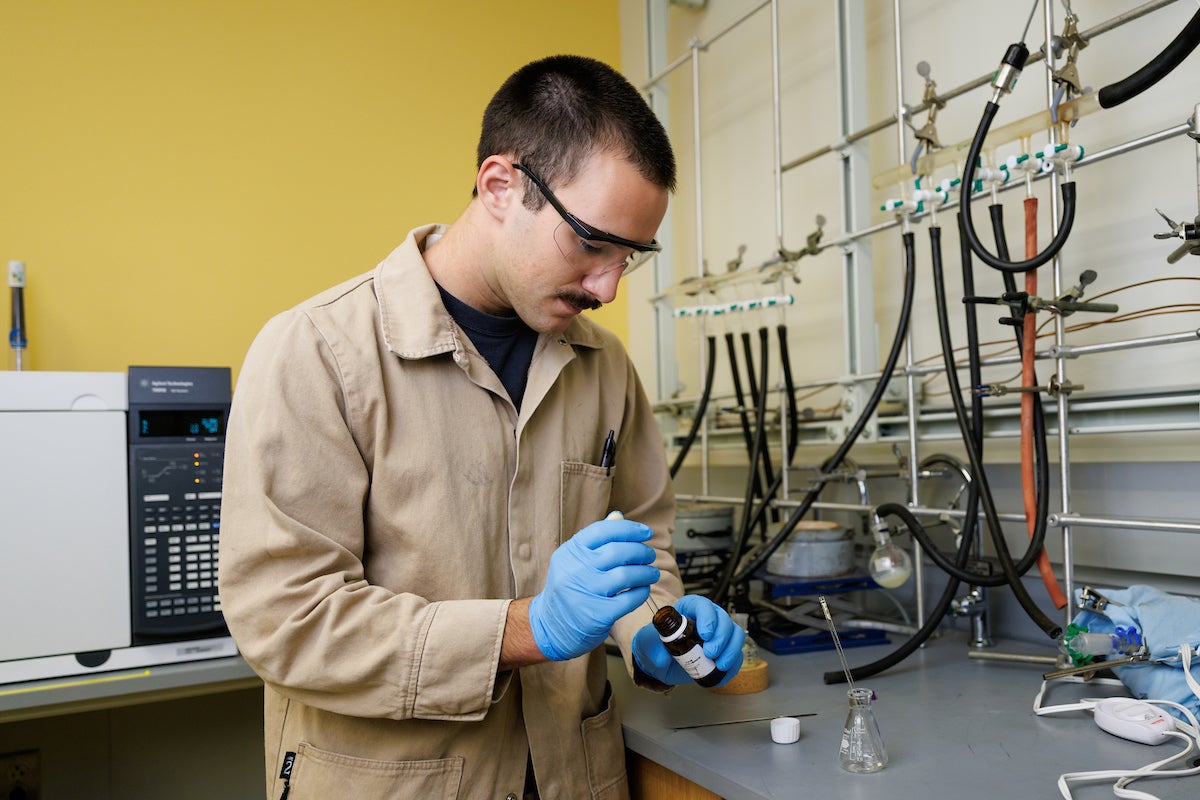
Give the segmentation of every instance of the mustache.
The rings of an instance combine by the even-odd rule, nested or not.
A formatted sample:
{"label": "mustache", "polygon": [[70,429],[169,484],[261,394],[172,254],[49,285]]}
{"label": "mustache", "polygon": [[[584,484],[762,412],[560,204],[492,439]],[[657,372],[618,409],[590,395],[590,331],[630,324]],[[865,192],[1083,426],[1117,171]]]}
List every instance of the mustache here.
{"label": "mustache", "polygon": [[563,300],[575,307],[581,310],[595,310],[600,308],[603,304],[592,295],[584,293],[578,293],[566,290],[560,290],[555,294],[558,298]]}

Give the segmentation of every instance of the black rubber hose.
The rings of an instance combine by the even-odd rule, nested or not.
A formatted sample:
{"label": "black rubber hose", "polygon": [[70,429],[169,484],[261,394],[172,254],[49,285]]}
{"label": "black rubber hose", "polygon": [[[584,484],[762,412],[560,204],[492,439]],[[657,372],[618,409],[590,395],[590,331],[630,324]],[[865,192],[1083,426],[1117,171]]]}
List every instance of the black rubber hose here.
{"label": "black rubber hose", "polygon": [[[750,532],[758,520],[752,518],[751,511],[754,507],[755,492],[754,488],[757,478],[757,469],[751,469],[747,479],[741,524],[731,548],[730,566],[736,562],[736,555],[742,551],[749,538]],[[757,398],[755,430],[750,462],[752,466],[756,465],[765,447],[765,429],[766,392],[762,392]],[[768,378],[768,350],[769,342],[767,328],[759,328],[760,342],[762,378],[764,385]],[[726,566],[725,575],[730,571],[732,567]],[[764,500],[763,506],[768,502]]]}
{"label": "black rubber hose", "polygon": [[[755,366],[750,335],[749,332],[742,332],[741,337],[747,369],[747,384],[752,402],[757,408],[759,404],[760,382],[762,394],[767,394],[767,385],[766,380],[760,381],[755,378]],[[764,485],[772,483],[774,479],[774,473],[769,450],[765,447],[760,454],[761,463],[763,471]],[[751,466],[753,470],[758,470],[758,463],[752,462]],[[767,371],[763,369],[763,376],[767,375]],[[773,521],[777,518],[773,513],[772,517]],[[760,329],[760,336],[764,329]]]}
{"label": "black rubber hose", "polygon": [[[860,681],[884,671],[901,662],[925,643],[941,624],[958,590],[960,581],[952,575],[937,602],[920,629],[893,652],[871,663],[850,669],[851,679]],[[885,504],[875,510],[881,516],[894,515],[900,517],[901,521],[912,530],[924,529],[906,507],[896,504]],[[969,536],[964,535],[961,539],[956,561],[957,566],[962,567],[966,565],[972,541]],[[823,674],[824,684],[834,684],[846,682],[846,675],[841,671],[831,671]]]}
{"label": "black rubber hose", "polygon": [[[950,575],[971,585],[989,587],[1011,586],[1012,582],[1008,569],[997,575],[983,575],[964,570],[948,559],[937,547],[935,542],[922,527],[911,531],[912,536],[920,543],[925,552],[938,568]],[[1011,555],[1006,548],[1001,556],[997,545],[999,559],[1003,567],[1006,557],[1012,568],[1012,574],[1019,578],[1027,573],[1036,562],[1044,546],[1045,529],[1043,525],[1040,539],[1036,532],[1021,560],[1013,562]],[[990,503],[990,488],[983,482],[972,480],[967,508],[977,507],[979,503],[986,495]],[[974,533],[968,526],[964,525],[962,536],[967,537]],[[968,514],[967,519],[973,518]]]}
{"label": "black rubber hose", "polygon": [[730,372],[736,400],[738,408],[738,412],[748,457],[752,449],[752,434],[749,423],[749,417],[746,411],[744,390],[743,389],[734,337],[732,332],[726,332],[724,336],[730,367]]}
{"label": "black rubber hose", "polygon": [[[905,274],[904,291],[897,328],[887,360],[875,389],[865,405],[860,416],[829,462],[833,470],[841,463],[864,429],[881,401],[900,356],[909,324],[915,291],[915,269],[914,238],[912,232],[905,232],[902,237],[905,253]],[[735,543],[733,554],[719,584],[709,596],[717,605],[723,605],[728,596],[730,586],[747,580],[757,572],[788,537],[811,508],[826,484],[825,480],[819,478],[778,532],[764,544],[746,566],[737,571],[737,564],[742,554],[741,543]],[[757,514],[761,514],[773,495],[773,489],[769,489],[765,500]]]}
{"label": "black rubber hose", "polygon": [[670,477],[675,478],[696,438],[703,421],[711,393],[715,373],[716,343],[715,337],[710,335],[707,339],[707,364],[705,381],[701,397],[697,405],[692,423],[688,434],[681,446],[675,460],[670,468]]}
{"label": "black rubber hose", "polygon": [[[746,409],[746,399],[743,389],[734,336],[732,332],[726,332],[724,336],[734,391],[738,409],[738,415],[748,458],[753,464],[753,435],[749,422],[749,416]],[[751,472],[755,482],[754,489],[756,497],[762,496],[762,487],[758,470],[754,468]]]}
{"label": "black rubber hose", "polygon": [[[968,488],[968,496],[963,525],[960,534],[963,539],[973,541],[977,535],[977,528],[980,523],[978,517],[980,498],[978,485],[972,480]],[[958,214],[957,219],[960,235],[960,255],[963,267],[964,285],[964,294],[974,294],[974,272],[971,249],[962,232],[962,215]],[[982,459],[985,441],[983,435],[982,398],[976,397],[972,407],[972,430],[975,442]],[[968,322],[969,342],[972,335],[978,340],[977,315],[971,307],[967,317]],[[977,385],[981,380],[981,366],[978,358],[974,358],[971,373],[972,385]],[[998,250],[1004,259],[1008,259],[1007,246]],[[956,561],[956,566],[964,566]]]}
{"label": "black rubber hose", "polygon": [[[772,481],[766,492],[760,495],[761,501],[750,517],[749,527],[764,526],[763,537],[765,541],[765,513],[781,487],[785,473],[791,466],[798,443],[799,420],[795,402],[795,390],[793,376],[791,369],[787,340],[788,333],[785,325],[780,324],[777,328],[786,397],[786,407],[788,438],[788,445],[783,465]],[[736,552],[741,552],[740,547]]]}
{"label": "black rubber hose", "polygon": [[[939,549],[923,527],[911,530],[914,539],[918,541],[936,566],[955,578],[971,585],[992,588],[1011,584],[1006,574],[983,575],[967,571],[952,561]],[[1036,562],[1043,548],[1046,531],[1042,500],[1048,499],[1048,475],[1043,471],[1040,476],[1046,479],[1046,484],[1039,482],[1039,491],[1044,484],[1047,488],[1038,495],[1040,529],[1036,529],[1028,547],[1014,567],[1016,574],[1022,576],[1028,572]],[[970,438],[981,463],[984,446],[982,411],[982,398],[973,393],[971,414],[965,427],[960,428],[961,436]],[[977,337],[977,320],[973,319],[974,305],[967,304],[968,359],[972,385],[979,385],[981,368]],[[981,499],[980,486],[986,487],[986,483],[972,481],[969,487],[967,507],[961,534],[964,538],[973,537],[978,519],[978,510]],[[974,294],[973,271],[971,267],[970,250],[964,244],[962,248],[964,292],[968,297]],[[1039,466],[1045,466],[1044,419],[1043,421]],[[1014,279],[1007,274],[1003,275],[1006,284]],[[957,381],[956,376],[951,386],[953,395]],[[1000,250],[1007,250],[1006,242],[1002,242]],[[936,257],[940,265],[940,248]],[[1004,234],[1001,228],[999,234],[1002,240]],[[1035,422],[1035,437],[1038,432]]]}
{"label": "black rubber hose", "polygon": [[1180,33],[1167,46],[1161,53],[1144,66],[1126,78],[1104,87],[1097,93],[1100,106],[1107,109],[1123,103],[1150,88],[1177,67],[1200,43],[1200,11],[1197,11]]}
{"label": "black rubber hose", "polygon": [[795,451],[798,445],[798,433],[799,423],[795,397],[795,390],[788,346],[788,331],[786,325],[780,324],[776,328],[786,397],[786,415],[788,438],[785,459],[780,472],[787,470],[792,463]]}
{"label": "black rubber hose", "polygon": [[[992,224],[994,237],[996,241],[997,255],[1007,262],[1010,258],[1003,221],[1003,206],[998,203],[994,203],[988,207]],[[1015,280],[1010,273],[1004,272],[1004,281],[1006,288],[1015,291]],[[960,213],[960,231],[963,224]]]}
{"label": "black rubber hose", "polygon": [[1042,265],[1057,255],[1069,236],[1074,220],[1076,205],[1075,183],[1067,180],[1061,186],[1063,206],[1063,219],[1053,239],[1041,253],[1025,261],[1013,262],[992,255],[979,239],[975,231],[970,212],[971,193],[970,189],[986,135],[999,108],[998,104],[988,101],[973,140],[965,163],[959,202],[959,211],[962,216],[962,231],[972,250],[983,262],[1000,271],[1022,273]]}
{"label": "black rubber hose", "polygon": [[[975,303],[966,303],[965,311],[970,386],[975,387],[982,385],[982,369],[978,333],[978,315]],[[969,245],[962,233],[963,221],[961,212],[956,216],[960,234],[960,251],[962,267],[963,294],[968,297],[975,296],[973,262]],[[971,405],[971,427],[974,440],[982,453],[983,437],[983,400],[981,395],[973,391]],[[1005,278],[1012,280],[1008,273],[1004,273]]]}
{"label": "black rubber hose", "polygon": [[[907,640],[887,655],[877,660],[850,670],[851,680],[862,680],[883,672],[900,663],[927,641],[939,627],[957,593],[960,581],[954,574],[949,574],[946,586],[921,627]],[[963,572],[973,545],[978,518],[979,494],[977,482],[971,480],[968,486],[968,497],[959,547],[954,564],[956,571]],[[885,504],[874,509],[878,516],[899,516],[910,532],[920,531],[913,535],[927,551],[933,552],[935,546],[922,525],[904,506]],[[962,253],[964,277],[964,293],[972,294],[973,275],[969,245],[962,239]],[[981,415],[975,412],[972,418],[975,439],[981,453],[983,443]],[[831,670],[822,676],[826,684],[844,683],[846,679],[845,673]],[[968,314],[968,329],[972,326]]]}
{"label": "black rubber hose", "polygon": [[[973,482],[978,484],[984,512],[1003,572],[1016,598],[1028,615],[1050,638],[1055,639],[1061,634],[1061,626],[1040,610],[1029,595],[1016,571],[1005,541],[999,519],[979,454],[969,433],[969,428],[954,361],[953,345],[951,341],[941,254],[940,227],[935,225],[930,227],[935,296],[939,331],[945,366],[955,412],[974,478]],[[936,559],[936,551],[929,554]]]}

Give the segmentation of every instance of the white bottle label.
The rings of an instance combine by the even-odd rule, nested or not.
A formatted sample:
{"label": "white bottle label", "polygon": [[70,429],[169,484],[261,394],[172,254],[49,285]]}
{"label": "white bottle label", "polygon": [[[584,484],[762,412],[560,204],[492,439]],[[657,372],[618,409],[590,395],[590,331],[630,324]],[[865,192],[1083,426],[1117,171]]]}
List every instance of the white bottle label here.
{"label": "white bottle label", "polygon": [[682,655],[673,656],[694,681],[705,677],[717,669],[715,662],[706,656],[701,645],[697,645]]}

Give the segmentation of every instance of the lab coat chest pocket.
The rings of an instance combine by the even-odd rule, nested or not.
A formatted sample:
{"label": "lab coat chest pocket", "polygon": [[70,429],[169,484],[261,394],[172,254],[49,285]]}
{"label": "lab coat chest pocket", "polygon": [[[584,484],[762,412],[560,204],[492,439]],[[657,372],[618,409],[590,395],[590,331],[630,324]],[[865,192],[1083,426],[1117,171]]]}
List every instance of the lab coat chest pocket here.
{"label": "lab coat chest pocket", "polygon": [[612,480],[608,469],[581,462],[563,461],[561,471],[560,512],[560,541],[565,541],[582,528],[603,518],[608,511]]}
{"label": "lab coat chest pocket", "polygon": [[421,798],[425,800],[455,800],[458,796],[465,759],[460,757],[406,761],[381,761],[347,756],[327,751],[302,743],[297,749],[297,755],[290,779],[289,800],[325,800],[352,795],[355,800],[400,800],[404,798]]}

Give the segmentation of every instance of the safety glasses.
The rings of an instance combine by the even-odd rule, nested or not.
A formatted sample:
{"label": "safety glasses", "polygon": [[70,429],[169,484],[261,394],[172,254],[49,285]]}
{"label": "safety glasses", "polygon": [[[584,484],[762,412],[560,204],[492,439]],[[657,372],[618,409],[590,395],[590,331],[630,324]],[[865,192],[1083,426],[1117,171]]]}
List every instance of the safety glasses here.
{"label": "safety glasses", "polygon": [[623,276],[629,274],[662,249],[660,244],[653,240],[647,243],[630,240],[592,228],[567,211],[546,184],[531,171],[519,163],[512,165],[528,177],[563,220],[555,229],[554,238],[560,252],[569,264],[580,271],[589,274],[602,275],[620,269]]}

